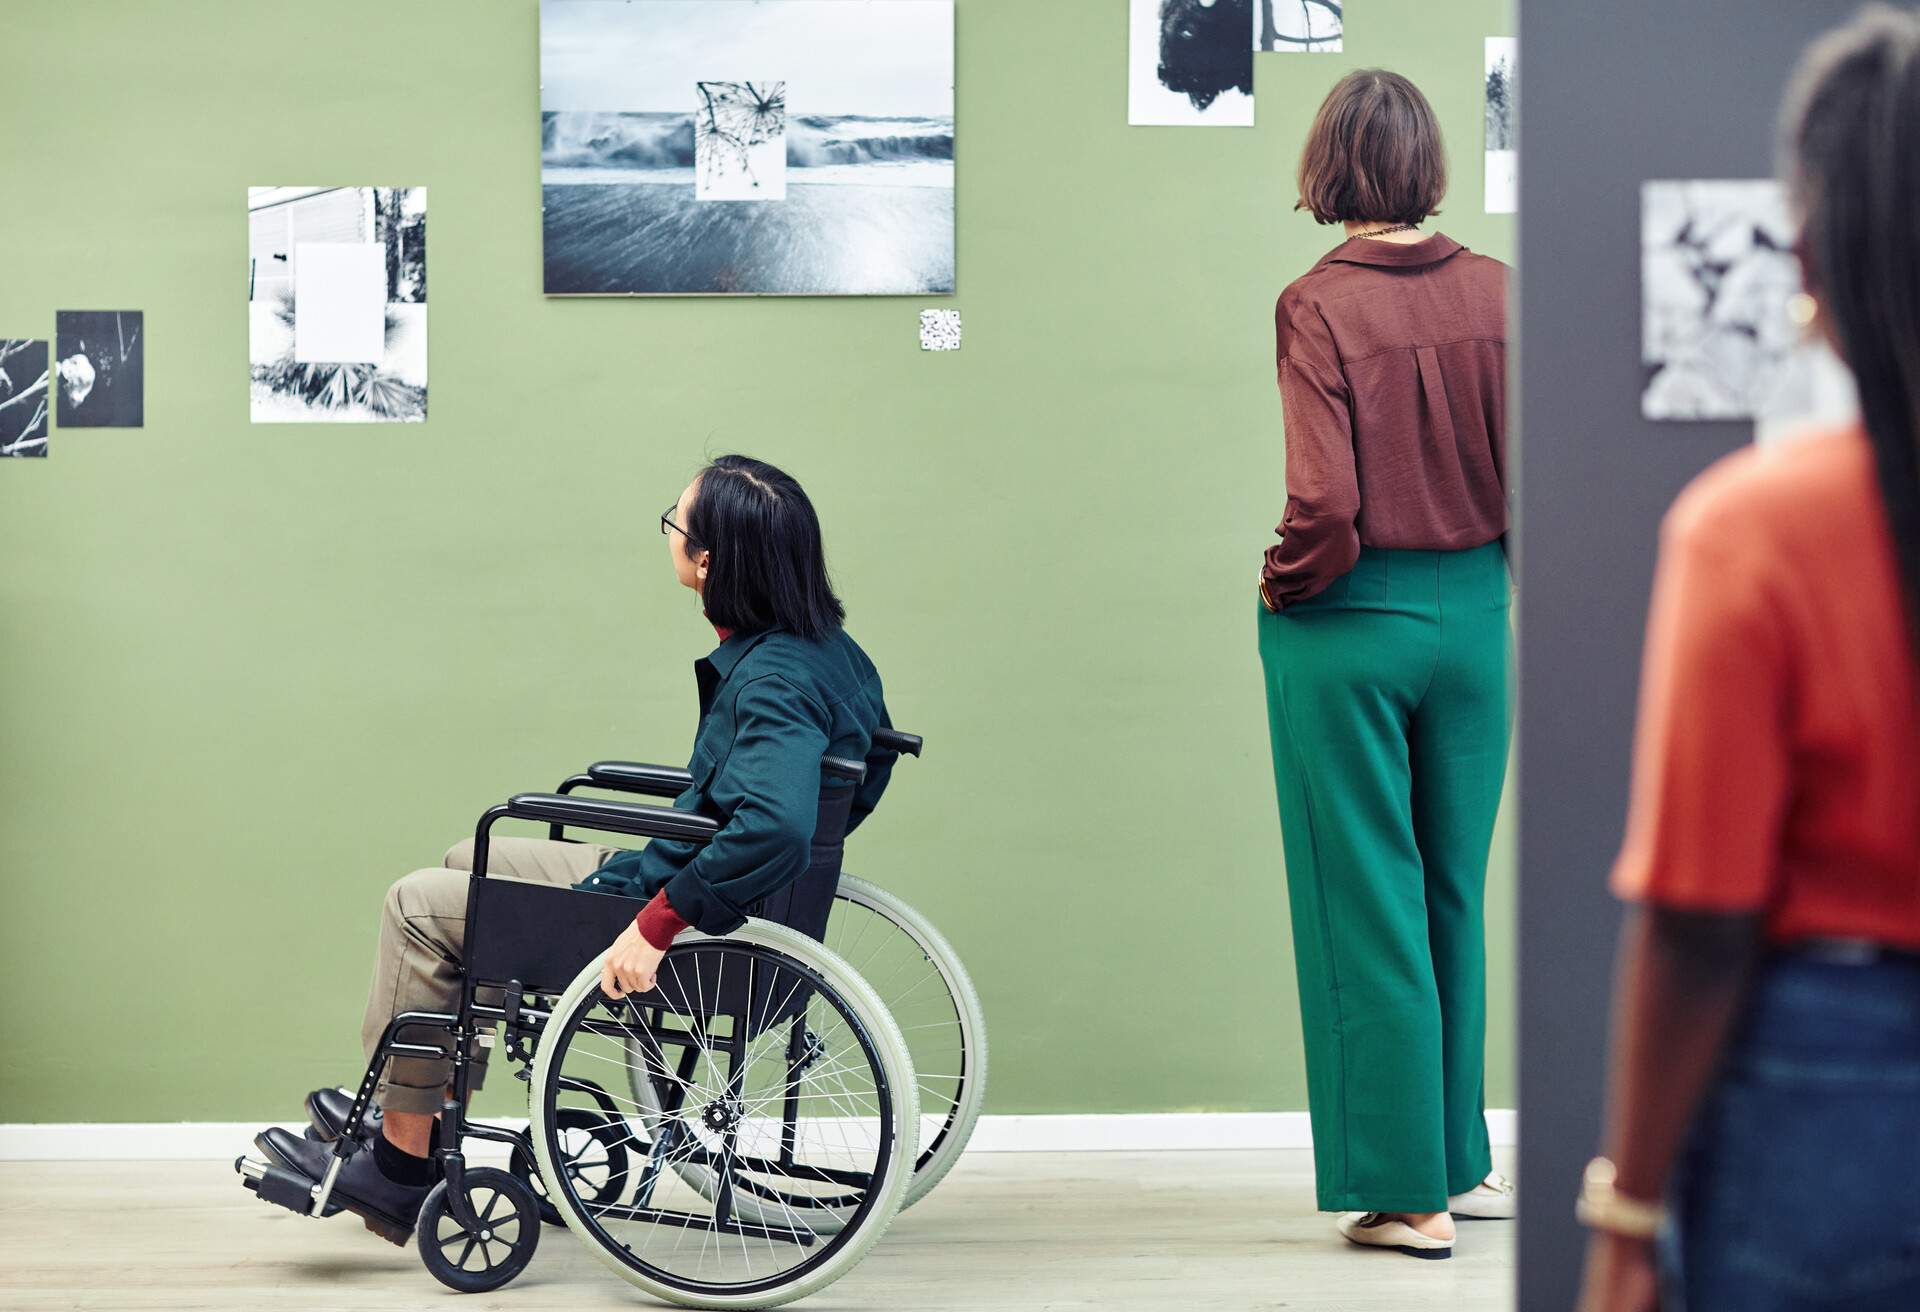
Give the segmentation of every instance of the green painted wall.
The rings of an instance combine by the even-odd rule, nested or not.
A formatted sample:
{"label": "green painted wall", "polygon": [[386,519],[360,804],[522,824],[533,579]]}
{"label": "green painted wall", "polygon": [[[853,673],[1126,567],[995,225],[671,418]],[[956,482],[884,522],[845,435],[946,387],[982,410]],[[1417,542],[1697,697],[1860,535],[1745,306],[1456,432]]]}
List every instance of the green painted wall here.
{"label": "green painted wall", "polygon": [[[1512,30],[1504,0],[1366,0],[1353,6],[1345,56],[1262,56],[1257,130],[1128,129],[1122,0],[959,0],[959,283],[967,345],[954,356],[919,351],[916,301],[552,301],[541,297],[535,0],[65,1],[11,11],[0,100],[8,190],[0,336],[49,335],[57,307],[144,309],[149,339],[145,430],[55,430],[50,459],[0,463],[0,986],[9,998],[0,1121],[291,1117],[308,1087],[351,1078],[381,891],[468,831],[482,806],[606,755],[682,760],[694,721],[692,662],[712,636],[668,569],[654,522],[705,454],[741,448],[795,471],[818,500],[854,631],[884,669],[896,721],[928,736],[849,863],[926,907],[963,952],[990,1009],[996,1112],[1303,1108],[1304,1082],[1254,631],[1253,573],[1283,501],[1281,418],[1272,379],[1271,302],[1336,236],[1291,212],[1290,172],[1314,107],[1340,72],[1366,62],[1412,75],[1444,117],[1457,180],[1440,227],[1478,250],[1511,259],[1513,219],[1480,213],[1480,39]],[[253,427],[247,423],[244,188],[312,182],[430,188],[431,419],[424,427]],[[1512,1105],[1512,864],[1504,825],[1493,870],[1491,1104]]]}

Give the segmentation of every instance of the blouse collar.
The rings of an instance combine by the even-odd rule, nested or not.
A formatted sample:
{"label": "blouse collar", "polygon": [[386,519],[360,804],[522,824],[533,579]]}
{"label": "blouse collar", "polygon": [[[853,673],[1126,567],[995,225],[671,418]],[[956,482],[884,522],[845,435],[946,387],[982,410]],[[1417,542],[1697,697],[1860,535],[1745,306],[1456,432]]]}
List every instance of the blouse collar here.
{"label": "blouse collar", "polygon": [[1419,267],[1437,263],[1465,249],[1462,245],[1441,233],[1435,233],[1416,243],[1398,243],[1363,237],[1350,238],[1327,255],[1322,262],[1339,262],[1386,267]]}

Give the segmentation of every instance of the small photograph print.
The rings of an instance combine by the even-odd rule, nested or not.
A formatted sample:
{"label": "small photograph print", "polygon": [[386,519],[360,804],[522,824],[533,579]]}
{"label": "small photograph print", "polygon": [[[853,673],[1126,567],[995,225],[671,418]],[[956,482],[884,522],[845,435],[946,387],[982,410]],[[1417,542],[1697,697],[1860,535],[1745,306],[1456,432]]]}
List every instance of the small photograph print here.
{"label": "small photograph print", "polygon": [[694,119],[695,139],[696,200],[785,200],[787,157],[785,83],[701,82],[697,84],[698,106]]}
{"label": "small photograph print", "polygon": [[1485,163],[1485,210],[1489,213],[1511,213],[1517,211],[1517,160],[1518,42],[1513,37],[1488,37],[1485,42],[1484,131]]}
{"label": "small photograph print", "polygon": [[56,421],[60,427],[142,427],[144,422],[144,348],[143,313],[139,311],[58,311],[56,317],[55,359]]}
{"label": "small photograph print", "polygon": [[960,310],[955,309],[929,309],[920,312],[920,344],[924,351],[955,351],[960,349],[962,330]]}
{"label": "small photograph print", "polygon": [[1343,14],[1346,0],[1254,0],[1254,49],[1265,52],[1341,52],[1343,48]]}
{"label": "small photograph print", "polygon": [[1254,0],[1130,0],[1129,61],[1129,124],[1139,126],[1252,126],[1254,122],[1253,48],[1247,38],[1252,29]]}
{"label": "small photograph print", "polygon": [[1809,413],[1817,403],[1811,393],[1815,371],[1806,356],[1813,348],[1789,315],[1789,301],[1802,287],[1788,205],[1780,185],[1770,180],[1661,181],[1642,184],[1644,416],[1654,420],[1723,420]]}
{"label": "small photograph print", "polygon": [[426,188],[334,187],[252,187],[248,191],[250,414],[252,423],[364,423],[419,422],[426,419],[428,368],[426,231]]}
{"label": "small photograph print", "polygon": [[950,0],[544,0],[540,6],[543,282],[547,295],[930,295],[955,291],[954,10]]}
{"label": "small photograph print", "polygon": [[51,378],[49,367],[49,343],[43,339],[0,339],[0,457],[46,457],[48,449],[48,427]]}

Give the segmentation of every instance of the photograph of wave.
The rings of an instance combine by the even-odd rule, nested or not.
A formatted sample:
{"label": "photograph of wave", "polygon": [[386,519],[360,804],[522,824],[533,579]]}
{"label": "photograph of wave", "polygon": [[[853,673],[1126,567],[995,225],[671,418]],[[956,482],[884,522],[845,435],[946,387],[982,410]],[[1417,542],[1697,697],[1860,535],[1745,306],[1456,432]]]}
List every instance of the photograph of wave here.
{"label": "photograph of wave", "polygon": [[[954,291],[954,131],[952,0],[575,0],[544,0],[542,7],[542,168],[545,291],[557,295],[928,295]],[[702,171],[702,151],[718,141],[736,146],[740,156],[784,148],[784,169],[760,166],[723,187]],[[781,96],[779,112],[713,117],[716,86],[747,96]]]}

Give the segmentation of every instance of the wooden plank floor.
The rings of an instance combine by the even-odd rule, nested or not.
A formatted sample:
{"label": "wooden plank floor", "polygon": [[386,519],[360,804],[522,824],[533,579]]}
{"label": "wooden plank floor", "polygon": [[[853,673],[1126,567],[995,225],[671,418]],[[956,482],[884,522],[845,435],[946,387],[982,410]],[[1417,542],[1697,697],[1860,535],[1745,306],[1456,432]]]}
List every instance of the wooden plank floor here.
{"label": "wooden plank floor", "polygon": [[[1295,1153],[977,1154],[965,1160],[931,1197],[899,1217],[871,1256],[840,1283],[798,1306],[810,1309],[1157,1312],[1193,1310],[1351,1312],[1496,1311],[1511,1306],[1514,1244],[1510,1222],[1462,1222],[1455,1259],[1437,1263],[1352,1249],[1312,1207],[1310,1154]],[[375,1239],[349,1215],[311,1222],[261,1202],[242,1188],[228,1163],[0,1163],[0,1309],[326,1309],[330,1312],[381,1312],[394,1309],[625,1309],[652,1305],[599,1266],[569,1233],[548,1228],[530,1270],[497,1294],[461,1297],[428,1277],[415,1254]]]}

